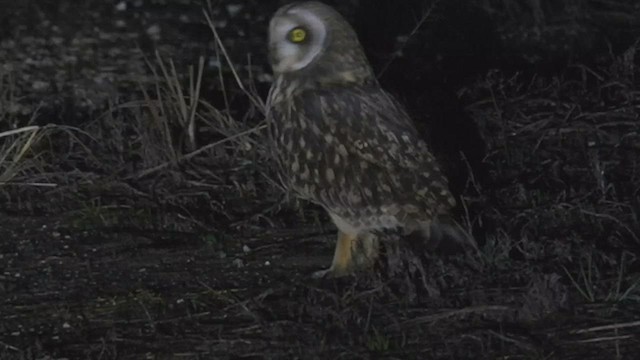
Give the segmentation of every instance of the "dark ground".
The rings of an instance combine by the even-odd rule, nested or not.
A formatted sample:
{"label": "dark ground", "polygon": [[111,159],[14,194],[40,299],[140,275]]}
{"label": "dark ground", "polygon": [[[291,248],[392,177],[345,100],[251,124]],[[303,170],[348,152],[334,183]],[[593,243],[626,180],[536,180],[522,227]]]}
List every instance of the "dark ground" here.
{"label": "dark ground", "polygon": [[[524,5],[512,1],[439,2],[422,26],[416,27],[430,2],[409,0],[402,6],[353,0],[338,3],[357,29],[383,84],[405,102],[445,165],[463,206],[460,212],[480,241],[480,253],[466,256],[437,252],[420,257],[388,247],[376,271],[337,280],[312,280],[309,274],[329,264],[335,230],[323,213],[311,205],[288,202],[271,180],[270,163],[264,151],[260,110],[237,85],[227,64],[220,58],[198,1],[170,0],[153,2],[47,1],[0,2],[0,132],[29,125],[59,124],[43,128],[24,156],[16,157],[17,136],[0,137],[0,359],[182,359],[342,358],[453,359],[635,359],[640,351],[640,118],[640,66],[636,53],[640,30],[640,5],[622,1],[532,1]],[[264,45],[266,22],[280,1],[221,1],[210,4],[214,22],[246,86],[263,98],[269,84]],[[199,55],[205,57],[205,70],[197,113],[196,152],[187,143],[179,105],[182,98],[166,80],[178,80],[188,90],[188,66],[197,64]],[[407,260],[394,268],[390,264],[394,256]],[[474,176],[469,182],[467,163],[459,159],[462,151]],[[155,49],[168,70],[164,76]],[[175,61],[176,75],[171,74],[169,59]]]}

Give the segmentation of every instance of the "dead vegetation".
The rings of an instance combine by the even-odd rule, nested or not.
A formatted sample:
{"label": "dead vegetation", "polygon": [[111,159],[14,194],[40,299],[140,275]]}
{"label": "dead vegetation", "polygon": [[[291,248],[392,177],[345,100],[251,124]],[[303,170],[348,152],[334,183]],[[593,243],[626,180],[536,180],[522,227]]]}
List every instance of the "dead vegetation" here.
{"label": "dead vegetation", "polygon": [[[0,190],[4,212],[0,249],[0,359],[55,358],[409,358],[632,359],[640,348],[640,228],[638,223],[640,74],[634,46],[621,56],[613,57],[608,68],[593,69],[579,64],[554,77],[532,77],[493,71],[459,91],[487,142],[490,180],[462,198],[479,212],[469,214],[469,221],[486,229],[475,269],[462,256],[426,255],[418,271],[389,275],[383,264],[375,274],[330,281],[310,281],[308,276],[329,258],[333,231],[322,212],[306,204],[288,204],[272,178],[264,135],[263,106],[251,83],[252,75],[224,65],[214,79],[204,77],[203,62],[184,70],[160,56],[148,61],[154,86],[140,85],[136,97],[112,102],[107,110],[78,128],[40,127],[12,116],[11,108],[20,98],[11,88],[10,74],[3,74],[0,89]],[[216,107],[200,95],[205,81],[219,81],[225,107]],[[230,59],[219,42],[220,57]]]}

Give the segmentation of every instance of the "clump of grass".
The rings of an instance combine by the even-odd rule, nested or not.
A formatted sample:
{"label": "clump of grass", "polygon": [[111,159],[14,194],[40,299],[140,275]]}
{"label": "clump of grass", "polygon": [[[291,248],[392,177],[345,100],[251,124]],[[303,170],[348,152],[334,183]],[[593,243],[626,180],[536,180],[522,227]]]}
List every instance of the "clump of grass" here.
{"label": "clump of grass", "polygon": [[[140,90],[144,100],[130,102],[120,105],[117,110],[133,111],[134,126],[132,130],[137,136],[142,157],[142,169],[129,177],[141,178],[171,166],[186,162],[205,155],[208,159],[233,158],[252,158],[248,153],[260,148],[262,143],[256,140],[256,134],[266,128],[264,122],[258,120],[256,125],[250,125],[245,121],[239,121],[234,118],[228,104],[223,71],[219,68],[218,77],[226,108],[221,110],[200,96],[204,78],[204,58],[200,56],[196,71],[191,65],[188,69],[186,78],[177,70],[172,60],[164,60],[157,52],[155,63],[147,62],[155,80],[152,92],[141,85]],[[257,94],[250,92],[245,88],[213,26],[209,19],[210,24],[218,41],[217,56],[224,56],[229,62],[229,68],[241,90],[251,101],[252,106],[257,109],[259,114],[264,114],[264,105]]]}
{"label": "clump of grass", "polygon": [[[73,144],[65,147],[59,146],[52,151],[64,152],[65,162],[51,157],[58,169],[67,168],[73,163],[73,180],[67,172],[51,172],[67,181],[61,181],[74,191],[58,193],[71,203],[76,203],[76,211],[87,211],[86,216],[73,212],[85,227],[87,219],[96,219],[98,225],[113,224],[112,215],[104,213],[104,209],[123,209],[134,214],[144,211],[140,206],[151,207],[159,220],[157,225],[185,230],[197,228],[216,233],[220,230],[209,225],[222,218],[231,223],[243,222],[246,213],[252,219],[262,218],[270,206],[263,203],[280,200],[276,192],[263,190],[272,186],[271,168],[267,163],[267,145],[263,140],[265,134],[264,105],[253,85],[242,82],[209,18],[209,23],[217,39],[216,55],[227,60],[227,68],[213,75],[214,84],[208,81],[204,58],[200,57],[195,65],[183,70],[156,52],[155,59],[147,61],[152,83],[139,83],[137,98],[109,104],[109,108],[97,118],[86,123],[81,130],[81,134],[72,139]],[[249,107],[239,113],[229,105],[230,89],[224,76],[233,76],[240,93],[248,99]],[[214,107],[202,94],[204,86],[214,86],[224,99],[225,108]],[[177,211],[183,220],[179,226],[169,214]],[[141,217],[134,216],[129,219],[134,222]]]}
{"label": "clump of grass", "polygon": [[36,126],[28,126],[12,130],[0,132],[0,141],[2,141],[2,145],[0,145],[0,186],[5,186],[12,183],[20,185],[20,181],[16,183],[12,181],[31,167],[26,161],[30,150],[37,141],[41,138],[40,127]]}
{"label": "clump of grass", "polygon": [[[640,188],[640,154],[637,150],[640,131],[637,109],[640,104],[640,89],[636,80],[640,70],[635,65],[636,43],[607,67],[593,68],[578,64],[551,78],[534,77],[492,71],[475,85],[460,92],[472,100],[468,109],[478,121],[489,148],[487,162],[491,167],[492,183],[484,187],[484,195],[490,200],[477,216],[496,226],[482,250],[490,271],[485,280],[499,284],[528,284],[529,291],[522,295],[521,316],[523,321],[544,321],[545,317],[568,307],[598,317],[612,328],[625,322],[622,308],[636,309],[638,298],[637,249],[640,244],[640,230],[637,219],[637,193]],[[597,343],[603,349],[624,343],[627,333],[606,340],[587,337],[596,335],[585,331],[579,341]]]}
{"label": "clump of grass", "polygon": [[613,278],[607,278],[606,275],[601,273],[601,266],[597,263],[603,259],[598,258],[594,259],[595,255],[591,254],[586,255],[578,259],[578,271],[573,273],[564,267],[565,272],[575,290],[579,293],[583,300],[589,303],[595,303],[602,302],[615,304],[622,302],[640,302],[640,275],[631,273],[628,268],[629,261],[633,262],[637,260],[636,255],[624,251],[620,257],[617,272]]}
{"label": "clump of grass", "polygon": [[20,186],[54,186],[52,184],[29,180],[28,175],[36,171],[39,165],[39,156],[41,155],[37,149],[38,144],[48,133],[51,127],[43,127],[32,125],[37,117],[37,111],[30,115],[26,125],[19,125],[18,117],[20,108],[18,95],[16,91],[13,76],[0,70],[0,187],[9,185]]}
{"label": "clump of grass", "polygon": [[[640,101],[639,90],[630,75],[620,76],[615,67],[617,62],[609,69],[593,69],[579,65],[554,78],[548,79],[534,77],[527,80],[516,74],[511,76],[498,72],[491,73],[473,90],[478,99],[468,108],[479,121],[491,149],[487,161],[493,168],[497,204],[492,204],[504,208],[498,223],[511,224],[516,232],[530,236],[560,239],[570,237],[570,232],[578,230],[585,239],[607,238],[607,242],[625,247],[640,244],[638,229],[632,217],[635,192],[640,185],[640,155],[633,149],[640,140],[636,109]],[[629,71],[639,71],[627,65],[621,67]],[[624,56],[619,61],[629,63]]]}

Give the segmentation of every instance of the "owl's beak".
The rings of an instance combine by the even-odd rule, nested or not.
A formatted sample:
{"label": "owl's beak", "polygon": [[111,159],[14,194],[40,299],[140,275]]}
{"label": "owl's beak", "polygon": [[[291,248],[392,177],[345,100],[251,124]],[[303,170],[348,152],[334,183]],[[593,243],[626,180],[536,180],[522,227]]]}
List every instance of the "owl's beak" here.
{"label": "owl's beak", "polygon": [[279,62],[278,56],[275,54],[277,53],[274,45],[270,44],[269,48],[268,59],[269,62],[272,67]]}
{"label": "owl's beak", "polygon": [[274,73],[279,72],[283,69],[280,68],[282,67],[283,57],[281,52],[276,43],[270,43],[269,47],[268,60]]}

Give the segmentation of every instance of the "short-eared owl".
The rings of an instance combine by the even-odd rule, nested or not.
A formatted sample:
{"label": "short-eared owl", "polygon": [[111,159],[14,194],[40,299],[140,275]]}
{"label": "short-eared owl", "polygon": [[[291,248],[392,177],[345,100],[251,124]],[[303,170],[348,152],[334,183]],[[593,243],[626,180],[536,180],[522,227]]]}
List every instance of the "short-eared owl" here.
{"label": "short-eared owl", "polygon": [[268,115],[280,176],[285,186],[296,195],[320,205],[327,211],[338,229],[338,239],[331,267],[315,275],[341,276],[352,271],[351,251],[355,239],[381,229],[398,228],[407,233],[419,231],[426,236],[442,231],[437,228],[438,217],[449,212],[456,202],[448,190],[447,182],[424,141],[420,139],[411,120],[401,105],[389,94],[380,88],[353,29],[337,11],[318,1],[289,4],[276,12],[269,24],[269,52],[274,78],[268,101]]}

